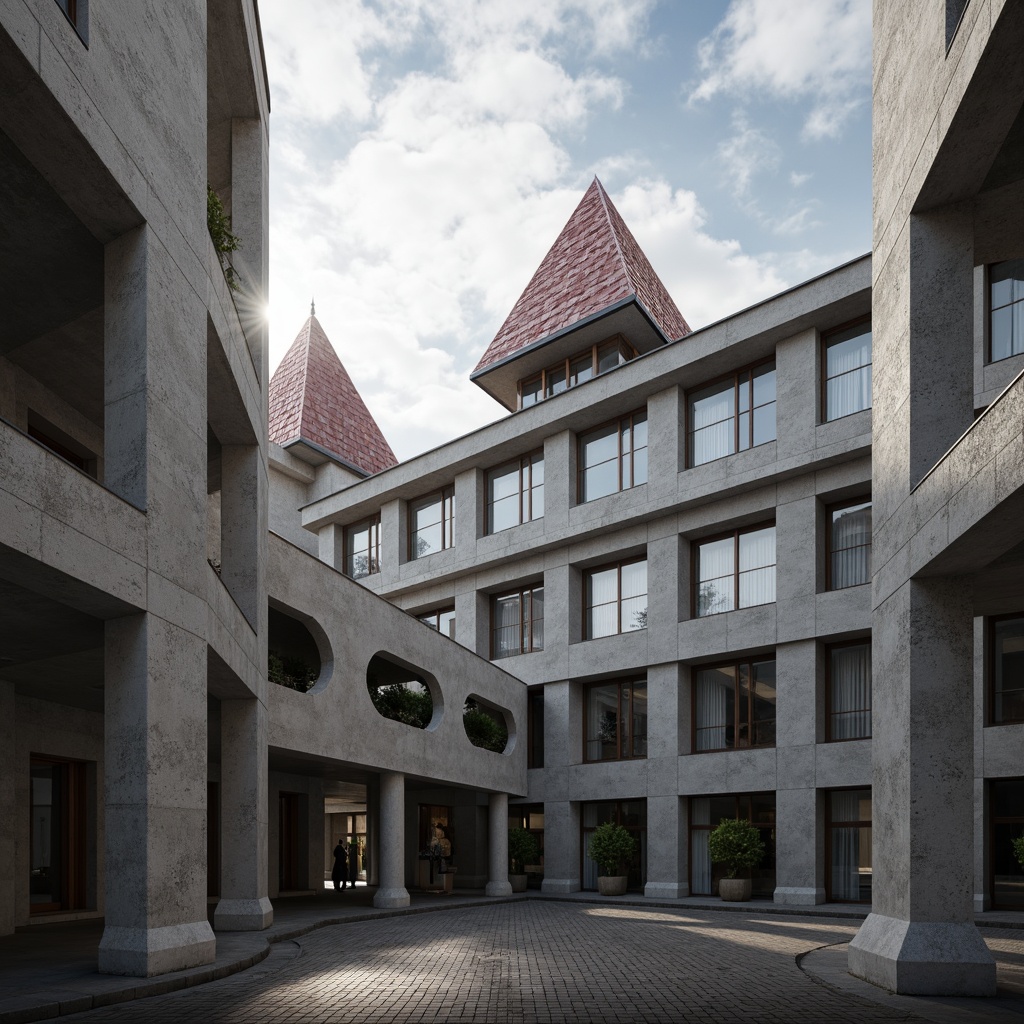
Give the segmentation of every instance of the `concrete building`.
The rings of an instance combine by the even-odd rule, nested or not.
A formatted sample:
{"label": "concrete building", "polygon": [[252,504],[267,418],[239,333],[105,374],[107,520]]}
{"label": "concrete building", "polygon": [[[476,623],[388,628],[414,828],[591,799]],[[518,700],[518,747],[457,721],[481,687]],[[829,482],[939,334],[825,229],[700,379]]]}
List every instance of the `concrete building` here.
{"label": "concrete building", "polygon": [[[268,529],[270,466],[292,482],[319,460],[321,481],[363,476],[371,468],[309,444],[270,455],[266,331],[268,89],[254,0],[198,0],[170,5],[3,0],[0,9],[0,163],[2,295],[6,307],[0,381],[0,932],[94,915],[106,920],[98,954],[100,971],[149,976],[213,960],[217,930],[261,929],[272,921],[271,896],[322,889],[334,842],[345,840],[380,906],[402,906],[426,863],[431,884],[441,858],[419,860],[427,845],[454,858],[470,884],[506,892],[506,798],[525,792],[525,749],[515,730],[525,718],[524,684],[410,618]],[[430,723],[419,729],[380,717],[370,692],[415,681],[429,689]],[[460,714],[469,696],[509,733],[504,753],[472,745]],[[240,246],[231,255],[216,251],[209,232],[207,182],[223,206]],[[331,379],[321,386],[322,410],[338,399]]]}
{"label": "concrete building", "polygon": [[[755,895],[796,906],[832,901],[873,903],[849,956],[853,972],[901,992],[993,992],[994,970],[971,913],[1024,906],[1024,877],[1009,844],[1024,828],[1024,582],[1022,169],[1024,12],[1001,0],[875,4],[875,252],[693,332],[596,179],[472,374],[508,414],[463,438],[399,464],[312,312],[271,381],[259,311],[267,290],[267,87],[254,0],[201,0],[143,15],[130,3],[0,1],[0,77],[10,103],[0,108],[0,188],[12,213],[1,241],[7,316],[0,376],[0,932],[88,914],[105,917],[101,970],[151,975],[210,960],[218,929],[265,928],[275,899],[322,887],[336,841],[345,839],[381,907],[407,904],[409,887],[457,885],[507,893],[506,825],[520,822],[540,837],[544,855],[527,873],[548,894],[597,887],[588,836],[601,821],[618,820],[640,839],[629,884],[648,898],[714,894],[718,878],[706,838],[721,817],[752,820],[769,850],[753,879]],[[242,243],[230,258],[215,251],[203,219],[205,175]],[[419,707],[418,727],[379,714],[383,693]],[[506,732],[494,751],[469,740],[471,714]]]}

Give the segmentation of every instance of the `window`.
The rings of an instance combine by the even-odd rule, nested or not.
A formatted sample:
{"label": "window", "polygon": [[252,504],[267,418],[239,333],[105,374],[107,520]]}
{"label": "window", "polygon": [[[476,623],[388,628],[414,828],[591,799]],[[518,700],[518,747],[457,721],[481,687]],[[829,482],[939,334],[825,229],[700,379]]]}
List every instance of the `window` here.
{"label": "window", "polygon": [[872,508],[871,501],[861,501],[854,504],[831,508],[828,512],[828,545],[829,553],[827,586],[831,591],[868,583],[871,579]]}
{"label": "window", "polygon": [[851,902],[870,903],[872,891],[871,825],[872,821],[871,790],[867,788],[854,790],[833,790],[826,795],[827,826],[828,900],[835,902]]}
{"label": "window", "polygon": [[32,914],[85,908],[87,904],[86,867],[90,857],[87,842],[87,775],[85,763],[32,756],[30,760],[30,807],[31,821],[29,851],[30,855],[29,908]]}
{"label": "window", "polygon": [[527,700],[527,768],[544,768],[544,691],[543,686],[529,690]]}
{"label": "window", "polygon": [[526,408],[584,382],[636,357],[636,350],[619,335],[598,345],[562,360],[538,374],[519,381],[519,408]]}
{"label": "window", "polygon": [[608,822],[620,825],[628,830],[636,842],[634,855],[628,866],[628,878],[627,887],[632,890],[641,890],[646,882],[647,839],[646,832],[646,799],[635,800],[587,802],[581,804],[581,876],[583,889],[597,890],[599,871],[597,865],[588,855],[591,834],[601,824]]}
{"label": "window", "polygon": [[765,847],[765,855],[758,867],[751,870],[752,892],[754,896],[772,898],[776,884],[775,861],[775,792],[741,794],[690,798],[690,891],[692,895],[713,895],[718,893],[718,883],[727,870],[722,863],[711,865],[708,847],[709,832],[724,819],[748,821],[759,829],[760,837]]}
{"label": "window", "polygon": [[697,617],[774,602],[776,598],[775,589],[775,525],[755,529],[736,531],[724,537],[696,543],[696,560],[694,605]]}
{"label": "window", "polygon": [[379,513],[360,524],[345,528],[345,572],[351,579],[357,579],[380,572],[381,527]]}
{"label": "window", "polygon": [[772,658],[693,670],[694,727],[694,752],[700,752],[775,746],[776,661]]}
{"label": "window", "polygon": [[988,848],[992,909],[1001,910],[1024,910],[1024,870],[1014,855],[1013,840],[1024,834],[1024,778],[1007,778],[990,781],[989,786],[989,811]]}
{"label": "window", "polygon": [[1018,615],[992,620],[990,624],[990,724],[1001,724],[1024,721],[1024,616]]}
{"label": "window", "polygon": [[89,0],[56,0],[57,5],[64,14],[68,21],[75,29],[83,43],[88,44],[88,20]]}
{"label": "window", "polygon": [[836,645],[828,649],[827,668],[827,739],[834,741],[871,737],[871,641],[860,641],[850,644]]}
{"label": "window", "polygon": [[830,421],[870,408],[872,404],[872,334],[870,321],[863,322],[826,334],[823,338],[825,373],[825,420]]}
{"label": "window", "polygon": [[411,560],[454,546],[454,489],[448,486],[438,493],[410,503],[410,537],[409,556]]}
{"label": "window", "polygon": [[647,628],[647,560],[643,559],[589,571],[584,576],[585,614],[585,639],[592,639]]}
{"label": "window", "polygon": [[455,611],[453,607],[422,614],[418,616],[419,621],[455,640]]}
{"label": "window", "polygon": [[648,437],[646,412],[639,412],[580,436],[579,440],[578,493],[580,503],[585,502],[647,482],[647,454]]}
{"label": "window", "polygon": [[491,656],[492,660],[543,650],[543,585],[535,585],[511,593],[495,596],[492,600],[492,635]]}
{"label": "window", "polygon": [[520,459],[514,460],[490,471],[487,475],[488,508],[487,513],[487,533],[492,534],[543,517],[544,511],[544,467],[543,452],[536,452]]}
{"label": "window", "polygon": [[540,888],[544,878],[544,804],[539,804],[517,805],[509,805],[509,828],[521,827],[531,833],[538,842],[539,856],[537,863],[523,865],[528,878],[528,888]]}
{"label": "window", "polygon": [[587,686],[585,691],[584,760],[589,762],[647,757],[647,682],[642,680],[592,684]]}
{"label": "window", "polygon": [[774,361],[742,372],[693,393],[688,398],[688,438],[691,468],[776,439],[776,378]]}
{"label": "window", "polygon": [[990,361],[994,362],[1024,352],[1024,258],[991,265],[989,269],[990,297]]}

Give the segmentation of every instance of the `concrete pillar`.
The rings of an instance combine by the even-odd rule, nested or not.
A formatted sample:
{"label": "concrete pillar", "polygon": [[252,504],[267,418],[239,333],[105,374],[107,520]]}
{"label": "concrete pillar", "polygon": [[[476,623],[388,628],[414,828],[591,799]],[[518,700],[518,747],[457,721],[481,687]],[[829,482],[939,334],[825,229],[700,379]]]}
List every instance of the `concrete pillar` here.
{"label": "concrete pillar", "polygon": [[379,886],[373,901],[375,907],[388,909],[404,907],[410,905],[410,897],[404,883],[405,845],[405,793],[404,774],[396,772],[381,772],[380,777],[379,816],[380,827]]}
{"label": "concrete pillar", "polygon": [[511,896],[512,890],[508,877],[508,793],[493,793],[489,795],[488,814],[488,834],[489,868],[485,894],[489,896]]}
{"label": "concrete pillar", "polygon": [[[0,935],[13,934],[16,922],[15,908],[17,887],[15,865],[15,830],[18,817],[17,810],[16,785],[18,773],[22,771],[28,774],[28,765],[22,766],[18,764],[16,742],[16,701],[13,683],[0,681],[0,865],[6,866],[0,874]],[[28,819],[27,808],[23,818]]]}
{"label": "concrete pillar", "polygon": [[648,830],[647,849],[647,880],[643,894],[653,898],[681,898],[689,895],[686,810],[679,794],[679,758],[683,733],[689,736],[689,708],[688,689],[683,686],[683,667],[675,662],[651,666],[647,675],[648,707],[657,710],[648,720],[647,799],[648,821],[657,825]]}
{"label": "concrete pillar", "polygon": [[567,431],[545,437],[544,446],[545,476],[544,495],[545,512],[544,516],[545,532],[561,533],[568,525],[570,507],[576,503],[575,458],[575,435]]}
{"label": "concrete pillar", "polygon": [[660,899],[675,899],[689,896],[687,839],[688,831],[686,800],[675,793],[647,797],[648,821],[657,825],[649,830],[647,837],[647,881],[643,890],[646,897]]}
{"label": "concrete pillar", "polygon": [[454,530],[454,545],[463,554],[473,551],[478,538],[483,531],[486,514],[486,497],[483,471],[473,468],[458,475],[454,482],[455,517]]}
{"label": "concrete pillar", "polygon": [[109,620],[105,626],[105,746],[106,876],[105,927],[97,955],[101,973],[148,976],[213,962],[216,942],[207,918],[206,891],[207,711],[205,642],[186,630],[148,613]]}
{"label": "concrete pillar", "polygon": [[217,930],[262,930],[273,922],[273,911],[268,894],[267,875],[268,840],[267,717],[265,703],[253,698],[224,700],[221,705],[221,862],[220,899],[216,909],[214,923]]}
{"label": "concrete pillar", "polygon": [[260,472],[260,451],[257,445],[223,445],[222,450],[222,478],[220,510],[222,581],[251,626],[257,628],[261,603],[266,604],[262,582],[262,560],[260,556],[260,541],[266,537],[266,524],[262,521],[266,501],[261,501]]}
{"label": "concrete pillar", "polygon": [[850,946],[849,965],[851,973],[893,991],[910,994],[995,995],[995,964],[974,923],[972,901],[974,829],[972,668],[973,622],[970,589],[958,580],[908,581],[879,605],[873,618],[873,887],[873,909]]}
{"label": "concrete pillar", "polygon": [[320,528],[318,532],[318,556],[321,561],[339,571],[344,571],[345,567],[344,536],[344,528],[332,522]]}
{"label": "concrete pillar", "polygon": [[649,452],[648,494],[653,498],[674,498],[678,489],[678,475],[683,462],[685,430],[685,412],[681,390],[675,386],[651,396],[648,400],[647,409],[650,443]]}
{"label": "concrete pillar", "polygon": [[542,892],[562,894],[581,890],[580,867],[580,829],[578,805],[565,800],[545,802],[544,870],[545,876],[542,885]]}
{"label": "concrete pillar", "polygon": [[803,787],[795,789],[776,789],[776,883],[774,903],[797,906],[808,906],[825,902],[825,893],[823,875],[823,829],[818,812],[817,790],[812,787]]}

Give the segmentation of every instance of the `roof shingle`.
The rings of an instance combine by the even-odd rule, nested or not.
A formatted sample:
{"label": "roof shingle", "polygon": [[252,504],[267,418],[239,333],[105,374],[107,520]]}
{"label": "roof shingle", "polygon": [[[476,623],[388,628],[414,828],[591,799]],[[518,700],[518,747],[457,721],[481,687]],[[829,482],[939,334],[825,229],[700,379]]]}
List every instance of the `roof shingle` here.
{"label": "roof shingle", "polygon": [[375,473],[397,464],[397,459],[362,399],[315,316],[310,315],[272,377],[269,389],[269,410],[270,440],[282,445],[300,439],[314,443],[369,474]]}
{"label": "roof shingle", "polygon": [[477,372],[546,337],[602,311],[624,299],[635,297],[653,318],[663,335],[672,342],[691,332],[689,326],[596,176],[476,367]]}

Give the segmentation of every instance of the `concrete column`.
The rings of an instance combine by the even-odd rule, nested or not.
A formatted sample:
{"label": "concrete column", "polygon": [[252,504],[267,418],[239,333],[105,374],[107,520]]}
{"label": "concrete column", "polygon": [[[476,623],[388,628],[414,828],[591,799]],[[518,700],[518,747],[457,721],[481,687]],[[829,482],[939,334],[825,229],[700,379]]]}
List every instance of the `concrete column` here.
{"label": "concrete column", "polygon": [[580,829],[578,805],[567,801],[546,801],[545,806],[545,875],[541,890],[546,893],[570,893],[581,890],[580,869]]}
{"label": "concrete column", "polygon": [[776,886],[774,893],[774,903],[798,906],[814,905],[825,901],[823,873],[823,830],[818,811],[817,791],[811,786],[795,789],[777,789],[776,794]]}
{"label": "concrete column", "polygon": [[489,896],[511,896],[512,890],[508,877],[508,793],[493,793],[489,795],[488,820],[489,877],[485,889],[485,894]]}
{"label": "concrete column", "polygon": [[688,688],[683,689],[682,666],[677,662],[650,666],[647,676],[648,706],[651,712],[648,719],[647,800],[648,821],[657,825],[648,830],[647,857],[647,880],[644,891],[645,896],[657,898],[677,898],[689,896],[685,809],[679,795],[679,758],[684,727],[688,736],[689,710]]}
{"label": "concrete column", "polygon": [[685,413],[681,391],[677,386],[651,396],[647,404],[650,445],[649,452],[648,492],[652,499],[656,497],[674,497],[678,489],[678,475],[683,462],[685,427]]}
{"label": "concrete column", "polygon": [[648,821],[657,825],[649,830],[647,838],[647,880],[643,894],[648,898],[669,899],[683,898],[689,896],[687,843],[688,827],[686,807],[686,800],[675,793],[647,797]]}
{"label": "concrete column", "polygon": [[[20,766],[17,759],[15,719],[16,712],[14,683],[0,681],[0,864],[7,866],[0,875],[0,935],[13,934],[16,922],[15,904],[17,887],[15,865],[15,832],[17,815],[16,783],[19,772],[28,773],[28,765]],[[27,809],[23,817],[28,821]]]}
{"label": "concrete column", "polygon": [[973,637],[972,600],[969,588],[957,580],[908,581],[878,606],[873,617],[873,902],[872,911],[849,947],[850,972],[893,991],[910,994],[995,995],[995,964],[973,921],[973,849],[974,845],[972,662]]}
{"label": "concrete column", "polygon": [[332,522],[320,528],[318,532],[318,556],[321,561],[339,571],[344,571],[345,565],[344,538],[344,528]]}
{"label": "concrete column", "polygon": [[546,437],[544,444],[545,478],[544,493],[545,512],[544,516],[545,532],[561,532],[568,526],[569,508],[575,504],[576,491],[575,470],[575,435],[567,431]]}
{"label": "concrete column", "polygon": [[688,578],[677,570],[682,549],[689,545],[674,528],[669,536],[649,539],[647,550],[648,608],[647,631],[648,663],[677,662],[679,654],[678,633],[682,607],[688,587]]}
{"label": "concrete column", "polygon": [[265,502],[260,501],[260,451],[257,445],[223,445],[222,450],[222,476],[220,517],[221,537],[221,580],[250,624],[257,629],[261,599],[265,604],[265,594],[262,587],[262,560],[260,556],[260,541],[266,537],[266,524],[261,522]]}
{"label": "concrete column", "polygon": [[484,519],[486,515],[486,498],[483,472],[475,468],[458,475],[454,482],[455,515],[454,534],[455,546],[463,558],[474,550],[478,538],[484,531]]}
{"label": "concrete column", "polygon": [[380,825],[379,886],[373,901],[375,907],[388,909],[404,907],[410,905],[410,897],[404,883],[405,845],[405,791],[404,774],[396,772],[380,772],[379,819]]}
{"label": "concrete column", "polygon": [[149,613],[109,620],[105,626],[105,748],[106,876],[105,927],[97,955],[100,972],[148,977],[214,961],[215,940],[207,918],[206,889],[207,710],[205,642],[191,633]]}
{"label": "concrete column", "polygon": [[273,922],[273,911],[268,894],[268,836],[267,719],[265,703],[253,698],[221,701],[221,872],[220,899],[216,909],[214,923],[218,931],[264,929]]}
{"label": "concrete column", "polygon": [[394,585],[400,580],[400,563],[407,558],[408,532],[408,504],[397,500],[385,503],[381,510],[381,566],[379,579],[382,585]]}

